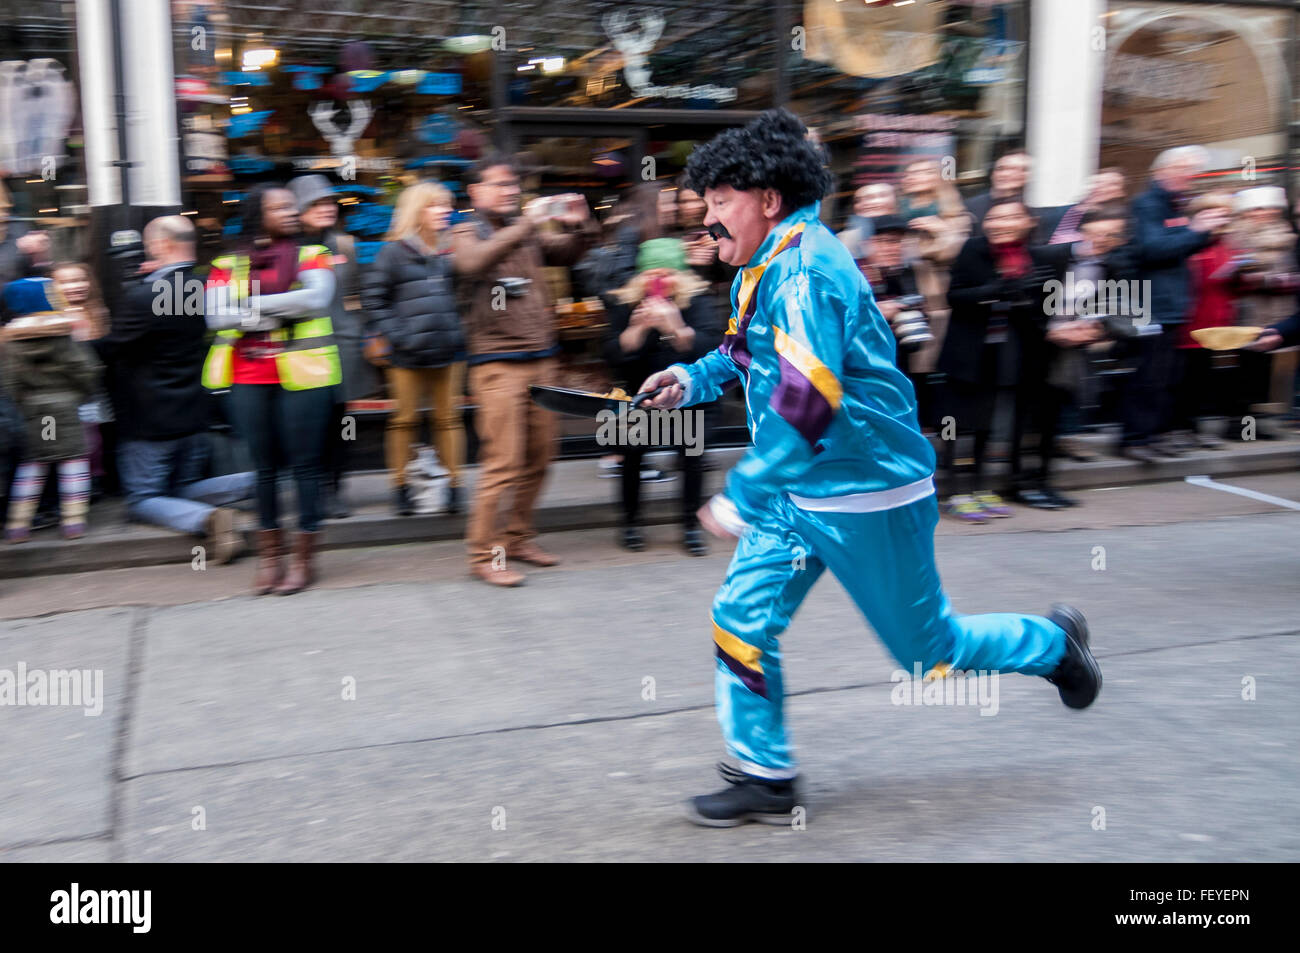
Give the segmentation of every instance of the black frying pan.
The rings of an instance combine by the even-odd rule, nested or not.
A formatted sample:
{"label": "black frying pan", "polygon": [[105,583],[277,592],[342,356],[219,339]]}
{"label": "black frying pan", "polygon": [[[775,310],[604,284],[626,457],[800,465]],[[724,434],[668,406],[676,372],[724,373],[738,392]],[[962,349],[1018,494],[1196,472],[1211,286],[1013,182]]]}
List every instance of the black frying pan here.
{"label": "black frying pan", "polygon": [[662,386],[646,392],[639,393],[626,400],[608,397],[592,392],[540,385],[530,385],[530,395],[533,401],[543,408],[571,416],[592,418],[602,410],[608,410],[616,414],[621,406],[633,409],[639,407],[641,403],[654,397],[664,390]]}

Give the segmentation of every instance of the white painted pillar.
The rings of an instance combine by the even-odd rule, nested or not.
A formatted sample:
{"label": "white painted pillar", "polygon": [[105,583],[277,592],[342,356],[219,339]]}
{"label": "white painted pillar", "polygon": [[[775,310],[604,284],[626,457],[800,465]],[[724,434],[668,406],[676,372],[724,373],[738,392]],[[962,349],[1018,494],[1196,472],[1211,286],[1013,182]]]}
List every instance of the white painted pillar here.
{"label": "white painted pillar", "polygon": [[[173,67],[170,3],[166,0],[120,0],[123,30],[120,38],[124,84],[131,205],[155,208],[180,206],[180,193],[175,83]],[[110,0],[77,0],[78,38],[81,73],[80,99],[83,119],[89,204],[94,207],[114,206],[122,203],[119,169],[113,164],[120,158],[115,76],[115,49]]]}
{"label": "white painted pillar", "polygon": [[177,207],[181,201],[179,174],[179,135],[176,114],[176,95],[173,65],[173,44],[170,0],[122,0],[124,73],[127,92],[128,149],[132,164],[130,171],[130,197],[132,205],[154,208]]}
{"label": "white painted pillar", "polygon": [[119,157],[115,104],[114,57],[110,13],[108,0],[77,0],[78,52],[80,71],[79,103],[83,118],[85,159],[89,204],[94,207],[113,206],[121,203],[120,172],[113,164]]}
{"label": "white painted pillar", "polygon": [[1032,0],[1029,47],[1030,56],[1026,142],[1034,163],[1027,194],[1030,206],[1053,207],[1072,203],[1083,197],[1088,177],[1096,171],[1098,161],[1103,77],[1106,59],[1105,38],[1106,0]]}

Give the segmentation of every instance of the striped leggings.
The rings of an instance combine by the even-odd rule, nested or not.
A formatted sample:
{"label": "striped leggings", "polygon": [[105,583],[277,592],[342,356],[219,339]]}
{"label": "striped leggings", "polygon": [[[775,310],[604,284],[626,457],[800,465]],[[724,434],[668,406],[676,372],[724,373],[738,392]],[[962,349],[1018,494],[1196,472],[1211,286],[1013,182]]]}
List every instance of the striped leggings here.
{"label": "striped leggings", "polygon": [[[91,486],[89,460],[84,457],[58,461],[58,471],[61,523],[65,526],[85,525],[88,510]],[[29,462],[20,465],[15,474],[6,529],[26,530],[30,528],[44,487],[50,464],[46,462]]]}

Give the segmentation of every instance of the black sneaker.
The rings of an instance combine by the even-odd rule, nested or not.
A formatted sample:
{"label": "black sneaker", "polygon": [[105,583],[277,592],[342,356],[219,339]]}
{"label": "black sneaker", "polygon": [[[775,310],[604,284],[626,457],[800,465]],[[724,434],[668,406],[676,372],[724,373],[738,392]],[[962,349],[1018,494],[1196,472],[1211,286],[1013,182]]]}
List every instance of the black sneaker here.
{"label": "black sneaker", "polygon": [[1065,508],[1076,506],[1079,502],[1074,498],[1065,496],[1055,489],[1051,487],[1042,487],[1041,492],[1060,507]]}
{"label": "black sneaker", "polygon": [[1099,695],[1102,685],[1102,673],[1089,647],[1089,633],[1085,617],[1077,608],[1063,604],[1053,604],[1047,618],[1066,632],[1066,653],[1053,674],[1044,677],[1051,683],[1057,686],[1062,701],[1068,708],[1081,709],[1088,707]]}
{"label": "black sneaker", "polygon": [[410,495],[409,488],[405,485],[401,485],[396,488],[394,492],[394,511],[397,516],[409,516],[414,514],[414,507]]}
{"label": "black sneaker", "polygon": [[1013,501],[1038,509],[1053,510],[1064,508],[1066,504],[1059,502],[1040,489],[1033,487],[1015,489],[1010,495]]}
{"label": "black sneaker", "polygon": [[448,514],[457,515],[462,512],[460,488],[449,484],[446,490],[444,511]]}
{"label": "black sneaker", "polygon": [[621,545],[628,550],[636,552],[645,550],[645,542],[644,537],[639,527],[635,526],[627,526],[622,529],[621,536]]}
{"label": "black sneaker", "polygon": [[735,827],[750,821],[778,826],[792,825],[793,810],[796,806],[795,783],[793,779],[780,781],[758,778],[744,773],[721,762],[717,770],[730,787],[714,794],[696,797],[687,802],[687,816],[694,824],[710,827]]}
{"label": "black sneaker", "polygon": [[697,526],[692,526],[684,529],[683,536],[683,545],[690,556],[701,557],[708,555],[708,546],[701,529]]}

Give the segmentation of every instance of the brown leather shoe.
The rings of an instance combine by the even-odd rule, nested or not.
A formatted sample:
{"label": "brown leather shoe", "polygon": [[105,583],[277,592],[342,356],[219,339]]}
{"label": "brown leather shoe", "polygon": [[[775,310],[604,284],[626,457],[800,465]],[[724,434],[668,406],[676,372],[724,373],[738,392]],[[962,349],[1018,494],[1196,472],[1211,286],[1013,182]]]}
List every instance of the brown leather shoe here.
{"label": "brown leather shoe", "polygon": [[534,542],[530,540],[520,544],[514,549],[508,552],[508,558],[541,567],[548,567],[558,565],[561,560],[556,556],[542,549]]}
{"label": "brown leather shoe", "polygon": [[258,530],[257,537],[258,558],[253,585],[254,595],[264,595],[270,593],[280,584],[284,576],[284,568],[281,558],[281,530]]}
{"label": "brown leather shoe", "polygon": [[489,584],[504,587],[515,587],[524,584],[526,578],[524,574],[508,568],[494,569],[490,563],[480,563],[471,565],[470,570],[472,575]]}
{"label": "brown leather shoe", "polygon": [[314,551],[319,532],[300,532],[296,535],[294,549],[290,561],[289,570],[281,584],[274,589],[277,595],[286,595],[296,593],[309,586],[315,581],[314,562]]}
{"label": "brown leather shoe", "polygon": [[243,547],[242,539],[235,528],[235,511],[227,508],[217,507],[210,512],[207,521],[207,543],[210,559],[219,564],[227,564],[233,561],[240,553]]}

